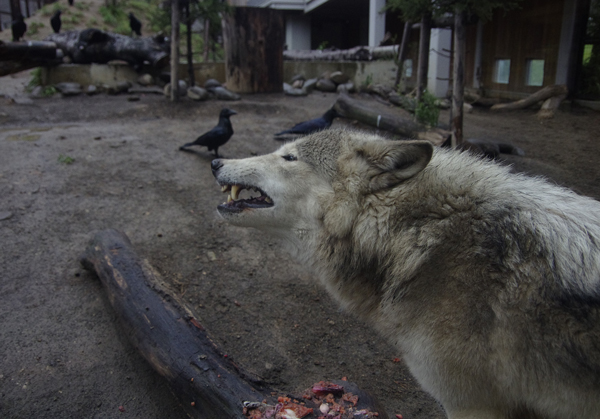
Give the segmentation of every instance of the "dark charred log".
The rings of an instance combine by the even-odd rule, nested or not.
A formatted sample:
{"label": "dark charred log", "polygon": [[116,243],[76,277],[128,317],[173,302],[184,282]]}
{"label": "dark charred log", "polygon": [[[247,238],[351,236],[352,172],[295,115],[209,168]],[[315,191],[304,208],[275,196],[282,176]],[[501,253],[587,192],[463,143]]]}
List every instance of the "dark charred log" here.
{"label": "dark charred log", "polygon": [[152,37],[136,38],[114,33],[105,32],[98,29],[91,28],[79,31],[70,31],[57,34],[52,34],[44,39],[55,43],[63,51],[65,55],[70,57],[73,63],[80,64],[98,63],[103,64],[113,60],[123,60],[134,66],[140,66],[144,64],[149,64],[155,67],[163,67],[168,61],[169,57],[168,46]]}
{"label": "dark charred log", "polygon": [[[322,395],[307,390],[308,395],[294,398],[269,388],[258,378],[240,368],[211,339],[204,328],[180,299],[169,292],[159,273],[145,260],[139,257],[125,233],[114,230],[105,230],[95,234],[79,261],[88,270],[95,272],[105,287],[110,302],[119,317],[122,326],[131,343],[156,371],[168,381],[173,392],[180,400],[190,417],[208,419],[259,417],[256,409],[280,409],[293,404],[314,411],[305,418],[317,418]],[[345,395],[351,394],[352,408],[348,407],[348,412],[366,409],[371,412],[379,412],[379,418],[388,418],[383,410],[377,410],[377,402],[350,382],[335,381],[334,388],[343,387]]]}
{"label": "dark charred log", "polygon": [[4,42],[0,41],[0,76],[11,74],[32,68],[42,65],[57,64],[61,62],[63,55],[61,50],[57,49],[57,45],[52,42],[33,41],[23,42]]}

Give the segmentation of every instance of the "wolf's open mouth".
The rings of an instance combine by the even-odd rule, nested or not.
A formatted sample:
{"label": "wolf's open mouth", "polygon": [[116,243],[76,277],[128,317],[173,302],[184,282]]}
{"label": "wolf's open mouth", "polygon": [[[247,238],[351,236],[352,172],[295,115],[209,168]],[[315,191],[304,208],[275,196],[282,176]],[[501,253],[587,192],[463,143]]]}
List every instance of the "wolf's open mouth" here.
{"label": "wolf's open mouth", "polygon": [[[274,206],[272,199],[263,191],[256,187],[240,185],[236,184],[232,185],[221,185],[222,192],[230,192],[227,198],[227,201],[217,207],[219,208],[217,209],[232,212],[239,212],[245,209],[253,209],[268,208]],[[242,191],[246,191],[247,198],[242,199],[241,196]]]}

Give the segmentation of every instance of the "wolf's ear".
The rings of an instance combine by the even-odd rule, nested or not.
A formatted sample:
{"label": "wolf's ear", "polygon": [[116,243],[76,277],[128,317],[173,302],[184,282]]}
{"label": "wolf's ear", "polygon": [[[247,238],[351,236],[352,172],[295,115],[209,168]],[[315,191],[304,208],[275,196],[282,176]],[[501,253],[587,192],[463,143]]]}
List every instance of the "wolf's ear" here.
{"label": "wolf's ear", "polygon": [[357,152],[368,161],[370,168],[370,189],[374,192],[383,189],[392,187],[403,181],[412,177],[425,168],[431,159],[433,152],[433,145],[427,141],[371,141],[366,143]]}

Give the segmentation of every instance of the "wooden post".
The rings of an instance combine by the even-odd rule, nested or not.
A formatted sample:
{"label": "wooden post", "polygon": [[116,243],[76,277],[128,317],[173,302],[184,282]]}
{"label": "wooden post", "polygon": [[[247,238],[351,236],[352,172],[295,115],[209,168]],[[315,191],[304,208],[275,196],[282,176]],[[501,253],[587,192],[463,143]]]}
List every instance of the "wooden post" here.
{"label": "wooden post", "polygon": [[404,69],[403,65],[406,58],[407,53],[408,49],[408,43],[410,36],[411,26],[412,26],[411,22],[407,21],[404,25],[403,35],[397,59],[398,67],[396,75],[395,84],[396,88],[399,84],[403,75],[403,71]]}
{"label": "wooden post", "polygon": [[195,80],[193,60],[192,43],[192,23],[190,13],[190,2],[189,0],[185,2],[186,22],[186,35],[187,51],[188,73],[189,81],[191,86],[195,86]]}
{"label": "wooden post", "polygon": [[171,85],[171,101],[178,101],[179,97],[179,78],[178,74],[179,60],[179,24],[180,20],[179,11],[179,0],[172,0],[171,5],[171,24],[172,28],[171,33],[171,60],[170,67],[171,75],[170,73]]}
{"label": "wooden post", "polygon": [[206,18],[205,20],[204,18],[204,43],[203,58],[203,62],[208,62],[209,58],[210,44],[210,20]]}
{"label": "wooden post", "polygon": [[466,16],[466,12],[457,10],[455,13],[454,34],[453,80],[452,99],[452,147],[456,147],[463,142],[463,116],[464,94],[464,84],[465,74],[464,70],[466,45],[466,30],[465,26]]}
{"label": "wooden post", "polygon": [[11,17],[13,21],[18,19],[20,15],[22,15],[20,4],[20,0],[10,0]]}
{"label": "wooden post", "polygon": [[417,79],[417,92],[416,96],[417,104],[421,102],[422,95],[427,86],[428,66],[430,46],[431,25],[432,19],[431,13],[422,16],[421,20],[419,50],[419,57]]}
{"label": "wooden post", "polygon": [[225,57],[227,85],[229,90],[241,93],[268,93],[283,92],[283,48],[285,36],[283,15],[280,10],[263,8],[237,7],[232,14],[224,17],[223,22],[223,36],[225,48]]}

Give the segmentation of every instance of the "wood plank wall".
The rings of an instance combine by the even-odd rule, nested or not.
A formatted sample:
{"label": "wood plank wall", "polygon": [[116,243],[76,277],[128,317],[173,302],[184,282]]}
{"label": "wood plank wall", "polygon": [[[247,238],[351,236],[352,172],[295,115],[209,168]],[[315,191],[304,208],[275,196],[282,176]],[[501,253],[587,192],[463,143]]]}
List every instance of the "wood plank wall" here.
{"label": "wood plank wall", "polygon": [[[507,92],[516,92],[528,94],[540,90],[540,86],[526,86],[527,59],[545,59],[543,86],[554,84],[555,78],[563,14],[564,0],[527,0],[522,2],[522,8],[510,12],[496,11],[492,20],[484,24],[483,43],[482,82],[487,96],[501,96]],[[509,84],[494,83],[494,66],[497,59],[511,59]],[[471,67],[467,73],[467,85],[472,87],[476,28],[472,28],[469,32],[469,44],[467,61]]]}

